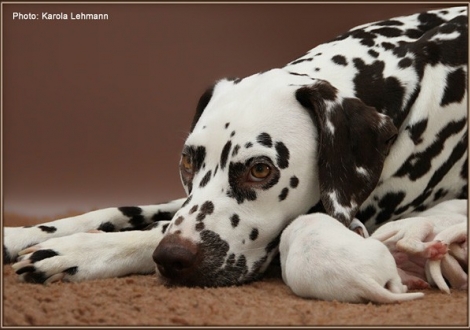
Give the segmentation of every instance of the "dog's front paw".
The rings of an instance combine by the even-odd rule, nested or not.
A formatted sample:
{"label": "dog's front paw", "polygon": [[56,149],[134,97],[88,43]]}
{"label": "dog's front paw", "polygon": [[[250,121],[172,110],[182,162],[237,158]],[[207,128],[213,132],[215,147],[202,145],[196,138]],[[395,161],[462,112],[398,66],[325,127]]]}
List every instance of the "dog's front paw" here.
{"label": "dog's front paw", "polygon": [[40,232],[41,231],[34,227],[4,227],[3,248],[3,263],[12,263],[17,259],[19,251],[36,244],[42,242],[45,238],[41,237]]}
{"label": "dog's front paw", "polygon": [[79,233],[64,237],[53,238],[41,243],[20,251],[18,261],[12,265],[20,280],[25,282],[46,284],[58,281],[71,281],[76,282],[85,280],[114,277],[137,273],[151,273],[156,269],[152,259],[152,253],[158,243],[148,235],[152,232],[92,233]]}

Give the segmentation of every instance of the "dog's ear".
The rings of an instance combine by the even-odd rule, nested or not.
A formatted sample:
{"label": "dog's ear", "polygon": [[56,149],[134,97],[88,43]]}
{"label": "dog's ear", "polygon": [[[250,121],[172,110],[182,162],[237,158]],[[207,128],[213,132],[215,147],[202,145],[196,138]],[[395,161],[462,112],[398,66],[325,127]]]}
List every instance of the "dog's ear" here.
{"label": "dog's ear", "polygon": [[378,183],[382,171],[385,158],[389,152],[391,146],[395,140],[398,132],[392,121],[389,117],[379,113],[375,108],[366,105],[357,98],[339,98],[336,89],[327,82],[322,81],[310,87],[302,87],[296,91],[296,98],[309,112],[318,130],[318,164],[321,201],[327,213],[349,226],[362,203],[366,200]]}
{"label": "dog's ear", "polygon": [[197,105],[195,114],[191,125],[190,132],[192,132],[195,126],[203,112],[206,107],[210,101],[215,87],[215,83],[205,91],[200,98]]}
{"label": "dog's ear", "polygon": [[190,132],[192,132],[202,114],[210,101],[214,92],[215,87],[220,83],[223,82],[231,82],[235,84],[237,84],[242,79],[233,77],[228,77],[230,78],[224,78],[217,81],[204,92],[200,98],[197,105],[195,114],[191,125]]}

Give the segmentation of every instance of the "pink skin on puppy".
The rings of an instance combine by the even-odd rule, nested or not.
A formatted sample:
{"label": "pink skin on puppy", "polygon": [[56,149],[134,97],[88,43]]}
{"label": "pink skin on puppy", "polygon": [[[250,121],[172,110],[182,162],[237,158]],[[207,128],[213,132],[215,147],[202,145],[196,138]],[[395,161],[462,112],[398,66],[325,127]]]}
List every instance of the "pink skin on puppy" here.
{"label": "pink skin on puppy", "polygon": [[370,236],[383,242],[392,253],[396,261],[402,281],[411,289],[422,289],[434,284],[444,292],[451,293],[444,279],[445,278],[449,281],[452,288],[464,290],[467,286],[467,274],[464,270],[468,265],[468,256],[466,244],[467,240],[467,224],[468,220],[467,209],[467,200],[451,200],[442,203],[421,213],[418,217],[412,217],[387,223],[378,229]]}

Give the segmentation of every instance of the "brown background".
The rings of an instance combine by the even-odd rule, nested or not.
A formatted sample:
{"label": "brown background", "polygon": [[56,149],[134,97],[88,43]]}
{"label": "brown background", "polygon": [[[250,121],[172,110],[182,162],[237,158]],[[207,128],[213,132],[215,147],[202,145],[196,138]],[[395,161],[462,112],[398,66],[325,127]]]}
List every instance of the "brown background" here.
{"label": "brown background", "polygon": [[[214,80],[227,76],[244,76],[283,65],[302,55],[308,50],[359,24],[430,9],[451,6],[451,4],[312,4],[132,4],[80,5],[75,4],[33,5],[3,4],[3,171],[4,211],[33,215],[54,215],[68,211],[87,211],[93,208],[131,204],[149,204],[183,196],[177,168],[180,152],[199,96]],[[22,13],[63,12],[108,13],[108,21],[77,21],[13,20],[11,14],[16,11]]]}

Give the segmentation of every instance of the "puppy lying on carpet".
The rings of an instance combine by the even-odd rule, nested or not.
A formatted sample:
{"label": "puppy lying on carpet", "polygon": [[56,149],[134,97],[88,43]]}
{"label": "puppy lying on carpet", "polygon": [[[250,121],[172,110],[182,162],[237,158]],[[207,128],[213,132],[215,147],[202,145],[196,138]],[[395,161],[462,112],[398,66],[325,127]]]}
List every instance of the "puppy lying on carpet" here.
{"label": "puppy lying on carpet", "polygon": [[[391,303],[424,297],[422,293],[405,293],[408,289],[420,289],[435,285],[445,292],[450,292],[444,278],[445,276],[453,288],[466,289],[468,257],[466,248],[467,230],[466,216],[467,200],[451,200],[438,205],[421,214],[419,218],[408,218],[384,225],[369,238],[364,238],[343,226],[328,215],[317,213],[299,217],[285,229],[281,237],[280,247],[282,278],[295,294],[303,297],[350,302],[359,302],[372,301],[378,303]],[[354,221],[350,228],[354,229],[360,228],[365,237],[369,236],[366,229],[359,221]],[[442,273],[440,266],[442,258]]]}

